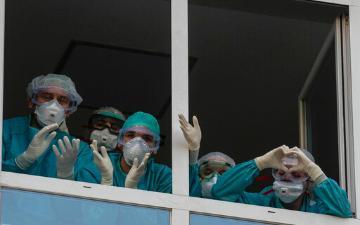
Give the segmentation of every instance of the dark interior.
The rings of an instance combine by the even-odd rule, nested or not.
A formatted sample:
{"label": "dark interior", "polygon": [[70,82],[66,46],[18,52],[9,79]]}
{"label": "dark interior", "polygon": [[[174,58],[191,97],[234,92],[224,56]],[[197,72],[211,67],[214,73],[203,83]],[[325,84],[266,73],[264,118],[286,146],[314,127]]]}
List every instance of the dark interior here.
{"label": "dark interior", "polygon": [[[221,151],[231,156],[237,163],[254,158],[282,144],[292,146],[299,145],[298,95],[332,26],[336,16],[347,13],[347,8],[335,5],[312,3],[305,1],[283,1],[249,0],[241,1],[189,0],[189,49],[191,66],[189,74],[190,115],[197,115],[201,125],[203,137],[200,156],[212,151]],[[113,106],[128,114],[140,110],[154,114],[159,119],[163,141],[157,160],[171,166],[171,58],[170,1],[165,0],[99,1],[84,0],[50,1],[46,0],[28,1],[12,0],[6,2],[5,53],[4,119],[27,114],[25,89],[28,82],[37,75],[57,72],[69,75],[75,82],[84,102],[68,121],[70,132],[78,136],[86,135],[85,125],[91,112],[99,106]],[[334,102],[332,97],[328,110],[314,107],[315,112],[320,110],[323,120],[318,125],[330,124],[336,127]],[[322,78],[325,82],[333,79],[334,53],[325,63],[331,72],[323,72]],[[330,177],[337,178],[338,166],[328,166],[324,160],[319,160],[319,164],[326,167],[325,171]],[[314,151],[318,159],[329,151],[319,145]],[[335,135],[334,130],[319,129],[328,133],[322,133],[322,140]],[[333,142],[331,158],[337,162],[337,148]],[[329,92],[336,91],[332,85]]]}

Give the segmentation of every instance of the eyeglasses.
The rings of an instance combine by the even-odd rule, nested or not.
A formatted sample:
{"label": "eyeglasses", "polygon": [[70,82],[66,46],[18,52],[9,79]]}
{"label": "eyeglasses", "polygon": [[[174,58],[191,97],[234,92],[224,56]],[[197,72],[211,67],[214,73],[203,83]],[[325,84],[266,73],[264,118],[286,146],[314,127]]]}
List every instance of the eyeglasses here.
{"label": "eyeglasses", "polygon": [[91,120],[90,125],[91,123],[91,127],[98,130],[102,130],[106,128],[108,128],[110,132],[116,135],[118,135],[123,124],[123,121],[118,120],[113,118],[109,118],[101,116],[94,116]]}

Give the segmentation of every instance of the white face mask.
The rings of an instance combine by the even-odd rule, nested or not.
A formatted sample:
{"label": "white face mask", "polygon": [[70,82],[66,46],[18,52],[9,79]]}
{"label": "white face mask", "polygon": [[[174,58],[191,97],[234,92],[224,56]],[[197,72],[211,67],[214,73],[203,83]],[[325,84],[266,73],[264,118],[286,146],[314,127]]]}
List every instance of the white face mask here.
{"label": "white face mask", "polygon": [[106,128],[102,130],[93,130],[90,135],[90,139],[92,140],[96,140],[98,144],[98,146],[104,146],[107,150],[108,151],[115,149],[117,145],[118,140],[118,136],[110,133],[109,129],[107,128]]}
{"label": "white face mask", "polygon": [[299,183],[280,181],[275,181],[273,184],[273,190],[275,191],[275,195],[280,198],[281,201],[285,203],[290,203],[296,200],[304,191],[304,185],[303,183]]}
{"label": "white face mask", "polygon": [[128,165],[132,166],[133,164],[134,159],[137,158],[139,162],[140,163],[141,163],[146,153],[150,152],[149,146],[147,144],[141,137],[136,137],[125,143],[125,145],[123,147],[123,155],[125,160]]}
{"label": "white face mask", "polygon": [[212,198],[211,192],[212,186],[216,184],[219,174],[215,172],[208,177],[203,179],[202,178],[201,184],[202,190],[201,188],[202,196],[203,197],[208,198]]}
{"label": "white face mask", "polygon": [[35,114],[37,115],[37,119],[39,123],[43,126],[45,126],[56,123],[60,126],[63,121],[64,121],[65,117],[65,112],[63,107],[54,99],[54,100],[44,103],[40,105],[36,105]]}

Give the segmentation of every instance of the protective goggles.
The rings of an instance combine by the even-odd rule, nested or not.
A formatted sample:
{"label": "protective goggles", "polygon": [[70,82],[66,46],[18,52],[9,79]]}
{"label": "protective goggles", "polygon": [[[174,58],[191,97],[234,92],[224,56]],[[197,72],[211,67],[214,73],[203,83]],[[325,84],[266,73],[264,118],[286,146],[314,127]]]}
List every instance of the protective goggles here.
{"label": "protective goggles", "polygon": [[200,172],[199,170],[200,176],[205,178],[212,175],[215,172],[221,175],[229,169],[231,168],[231,165],[229,163],[223,162],[212,161],[208,161],[200,165]]}
{"label": "protective goggles", "polygon": [[112,118],[105,117],[100,115],[94,115],[91,119],[89,123],[93,129],[102,130],[106,128],[108,128],[110,132],[111,133],[117,135],[120,133],[120,130],[124,122],[121,120],[116,119]]}
{"label": "protective goggles", "polygon": [[309,179],[309,176],[306,174],[302,172],[295,171],[291,172],[286,172],[282,170],[274,169],[272,170],[272,174],[275,180],[280,181],[289,181],[298,183],[299,182],[303,182]]}
{"label": "protective goggles", "polygon": [[63,107],[66,112],[72,112],[76,111],[77,107],[77,103],[74,101],[72,99],[65,91],[59,88],[53,88],[49,89],[42,89],[38,90],[33,94],[31,99],[32,103],[37,104],[35,105],[40,105],[46,102],[52,101],[52,100],[56,99],[59,104]]}

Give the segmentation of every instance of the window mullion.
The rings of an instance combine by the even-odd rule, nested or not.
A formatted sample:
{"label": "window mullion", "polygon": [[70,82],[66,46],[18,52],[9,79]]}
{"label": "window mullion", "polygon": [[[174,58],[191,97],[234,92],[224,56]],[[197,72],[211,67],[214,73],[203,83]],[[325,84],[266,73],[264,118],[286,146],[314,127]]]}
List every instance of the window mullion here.
{"label": "window mullion", "polygon": [[189,195],[189,185],[188,152],[186,144],[180,129],[179,130],[178,113],[188,114],[188,21],[187,14],[188,16],[187,0],[177,0],[171,2],[172,34],[172,170],[173,174],[172,175],[173,179],[172,190],[174,194],[183,195]]}

